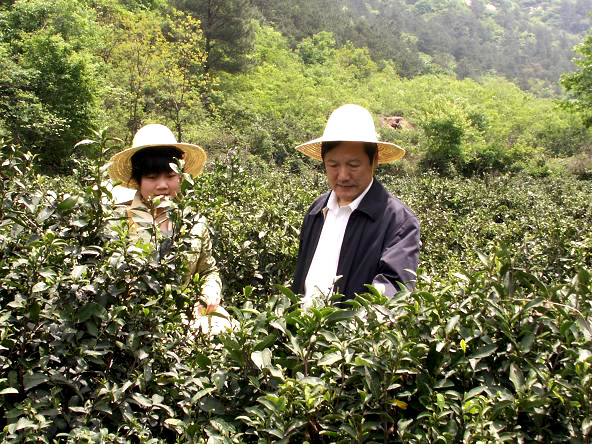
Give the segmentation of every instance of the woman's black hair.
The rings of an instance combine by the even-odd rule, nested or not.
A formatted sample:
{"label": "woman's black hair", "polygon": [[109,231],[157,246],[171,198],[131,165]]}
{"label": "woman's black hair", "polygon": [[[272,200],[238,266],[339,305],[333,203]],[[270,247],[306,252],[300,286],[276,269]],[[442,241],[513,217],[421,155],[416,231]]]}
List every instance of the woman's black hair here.
{"label": "woman's black hair", "polygon": [[141,185],[141,177],[150,174],[158,174],[172,171],[169,163],[174,163],[176,159],[181,159],[183,154],[181,150],[172,146],[164,146],[160,147],[151,147],[143,149],[135,153],[131,158],[131,162],[132,168],[131,177],[138,185]]}
{"label": "woman's black hair", "polygon": [[[378,144],[371,142],[363,142],[364,150],[369,158],[371,164],[372,164],[377,154],[378,148]],[[341,141],[330,141],[326,142],[321,142],[321,157],[323,161],[327,153],[343,142]]]}

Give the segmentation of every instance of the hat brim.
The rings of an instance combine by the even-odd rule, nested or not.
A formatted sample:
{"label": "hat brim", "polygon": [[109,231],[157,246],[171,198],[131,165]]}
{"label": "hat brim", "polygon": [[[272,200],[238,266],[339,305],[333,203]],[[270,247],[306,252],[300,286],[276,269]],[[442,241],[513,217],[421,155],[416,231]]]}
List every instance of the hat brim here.
{"label": "hat brim", "polygon": [[131,188],[138,189],[139,185],[132,179],[131,175],[132,171],[131,158],[134,154],[141,150],[153,147],[175,147],[182,151],[183,155],[184,166],[183,171],[194,176],[199,175],[203,170],[207,157],[206,153],[200,146],[186,143],[169,143],[167,144],[152,144],[129,148],[113,155],[110,161],[111,163],[108,169],[108,173],[112,180],[121,182],[122,185]]}
{"label": "hat brim", "polygon": [[[388,142],[379,142],[369,142],[371,143],[376,143],[378,147],[378,164],[384,164],[393,162],[399,160],[404,156],[406,151],[401,147],[395,144]],[[321,150],[321,146],[323,142],[341,142],[339,141],[326,140],[321,137],[297,146],[296,149],[312,159],[322,161]],[[362,142],[367,142],[369,141],[359,141]]]}

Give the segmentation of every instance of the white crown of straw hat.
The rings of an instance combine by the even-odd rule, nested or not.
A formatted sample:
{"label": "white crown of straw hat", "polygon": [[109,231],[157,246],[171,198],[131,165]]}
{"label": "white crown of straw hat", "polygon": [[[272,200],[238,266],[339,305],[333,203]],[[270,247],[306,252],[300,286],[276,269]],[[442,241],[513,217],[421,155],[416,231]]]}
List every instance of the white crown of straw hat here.
{"label": "white crown of straw hat", "polygon": [[358,105],[350,104],[346,104],[333,111],[328,120],[322,137],[307,142],[296,147],[296,149],[309,157],[318,160],[322,160],[321,153],[321,146],[322,142],[336,142],[341,141],[364,142],[376,143],[378,147],[378,163],[381,164],[396,161],[404,156],[405,150],[397,145],[392,143],[379,141],[375,129],[374,121],[369,111]]}
{"label": "white crown of straw hat", "polygon": [[133,188],[139,188],[131,176],[132,170],[131,157],[140,150],[155,147],[160,147],[169,146],[178,148],[183,154],[182,158],[184,161],[184,172],[188,173],[194,176],[198,175],[203,170],[207,157],[206,153],[200,146],[186,143],[178,143],[172,131],[166,126],[159,124],[148,124],[139,129],[134,136],[131,147],[114,155],[110,160],[111,164],[108,170],[109,175],[113,181],[121,181],[123,185]]}

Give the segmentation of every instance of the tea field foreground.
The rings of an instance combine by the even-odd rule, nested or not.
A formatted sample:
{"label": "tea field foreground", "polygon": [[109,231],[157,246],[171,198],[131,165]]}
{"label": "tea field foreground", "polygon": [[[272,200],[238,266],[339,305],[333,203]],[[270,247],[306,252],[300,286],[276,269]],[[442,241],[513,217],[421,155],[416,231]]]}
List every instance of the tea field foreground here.
{"label": "tea field foreground", "polygon": [[3,147],[0,220],[0,376],[1,438],[7,442],[201,442],[205,443],[274,442],[395,442],[416,443],[555,442],[588,443],[592,435],[592,221],[591,182],[562,177],[492,176],[471,179],[383,174],[378,178],[416,212],[421,224],[423,245],[415,292],[402,291],[390,301],[371,288],[344,309],[327,304],[309,312],[300,311],[298,298],[287,289],[294,266],[300,220],[313,198],[326,187],[321,173],[303,166],[289,170],[274,169],[255,161],[231,158],[215,163],[195,181],[188,177],[183,183],[184,198],[172,206],[177,234],[189,229],[196,211],[206,215],[212,227],[216,254],[225,287],[224,304],[234,318],[233,330],[214,337],[188,332],[186,324],[199,293],[199,276],[187,287],[182,281],[190,243],[179,234],[172,245],[155,236],[152,244],[130,244],[125,221],[116,220],[101,164],[81,163],[71,177],[57,179],[40,176],[28,167],[31,160]]}

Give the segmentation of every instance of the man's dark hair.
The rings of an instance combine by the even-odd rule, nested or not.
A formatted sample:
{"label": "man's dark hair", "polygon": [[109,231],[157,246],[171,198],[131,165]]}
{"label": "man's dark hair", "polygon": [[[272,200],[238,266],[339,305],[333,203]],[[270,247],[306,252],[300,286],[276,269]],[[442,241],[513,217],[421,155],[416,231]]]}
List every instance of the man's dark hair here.
{"label": "man's dark hair", "polygon": [[150,174],[158,174],[166,172],[171,172],[172,170],[169,164],[174,163],[176,159],[181,159],[183,152],[177,148],[170,146],[164,146],[160,147],[151,147],[143,149],[135,153],[131,158],[131,163],[132,167],[131,178],[140,186],[142,176]]}
{"label": "man's dark hair", "polygon": [[[369,142],[363,142],[364,151],[367,155],[369,159],[371,164],[373,163],[374,159],[377,155],[378,147],[377,143]],[[340,144],[344,142],[341,141],[329,141],[321,143],[321,157],[324,162],[326,154]]]}

